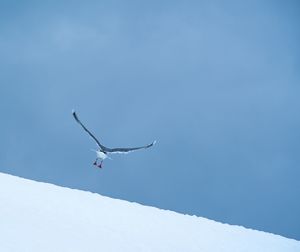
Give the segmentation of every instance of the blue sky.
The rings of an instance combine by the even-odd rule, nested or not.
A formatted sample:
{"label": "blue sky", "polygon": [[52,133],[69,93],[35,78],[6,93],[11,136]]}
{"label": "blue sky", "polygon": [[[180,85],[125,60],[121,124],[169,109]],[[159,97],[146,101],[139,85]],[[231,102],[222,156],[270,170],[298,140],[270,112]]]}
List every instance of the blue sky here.
{"label": "blue sky", "polygon": [[[300,158],[299,75],[299,3],[295,1],[247,1],[153,1],[149,2],[133,1],[63,1],[41,2],[2,1],[0,5],[0,108],[1,116],[0,171],[33,179],[100,193],[104,195],[205,217],[300,239],[299,168]],[[76,109],[81,119],[104,144],[110,147],[144,145],[157,138],[158,142],[155,148],[122,156],[113,156],[113,160],[105,160],[103,171],[92,167],[95,144],[75,122],[71,115],[71,109]]]}

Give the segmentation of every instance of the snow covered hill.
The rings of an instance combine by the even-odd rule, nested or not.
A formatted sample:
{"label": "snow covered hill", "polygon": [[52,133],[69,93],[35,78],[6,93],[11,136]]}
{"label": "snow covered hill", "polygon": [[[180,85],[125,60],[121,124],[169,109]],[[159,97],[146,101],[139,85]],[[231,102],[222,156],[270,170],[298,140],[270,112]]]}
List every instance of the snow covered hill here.
{"label": "snow covered hill", "polygon": [[28,180],[13,176],[0,173],[0,251],[7,252],[31,252],[62,251],[67,252],[86,251],[101,251],[105,252],[114,251],[122,252],[167,251],[173,252],[177,251],[184,252],[196,251],[207,252],[217,251],[228,252],[238,251],[265,252],[270,251],[274,252],[278,251],[287,252],[291,251],[300,252],[300,242],[298,241],[267,233],[219,223],[200,217],[190,216],[119,200],[113,199],[96,194]]}

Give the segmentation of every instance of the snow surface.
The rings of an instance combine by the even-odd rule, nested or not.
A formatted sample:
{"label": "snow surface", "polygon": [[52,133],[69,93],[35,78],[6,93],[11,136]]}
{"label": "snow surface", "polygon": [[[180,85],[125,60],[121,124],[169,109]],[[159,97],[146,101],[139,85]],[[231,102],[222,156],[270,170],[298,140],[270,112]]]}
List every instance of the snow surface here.
{"label": "snow surface", "polygon": [[86,251],[102,251],[135,252],[153,251],[188,252],[192,251],[203,252],[221,251],[225,252],[244,251],[259,252],[278,251],[287,252],[291,251],[300,252],[300,242],[264,232],[252,230],[237,226],[233,226],[194,216],[189,216],[125,201],[113,199],[93,193],[61,187],[50,184],[38,182],[0,173],[0,251],[7,252],[31,252],[62,251],[67,252]]}

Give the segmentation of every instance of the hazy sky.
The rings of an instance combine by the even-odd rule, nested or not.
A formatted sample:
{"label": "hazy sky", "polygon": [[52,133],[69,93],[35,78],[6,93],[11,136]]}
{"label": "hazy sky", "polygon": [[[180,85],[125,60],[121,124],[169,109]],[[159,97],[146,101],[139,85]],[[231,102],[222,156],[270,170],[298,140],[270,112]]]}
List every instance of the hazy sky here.
{"label": "hazy sky", "polygon": [[[300,81],[299,65],[300,43],[299,17],[300,4],[295,1],[117,1],[51,1],[0,1],[0,110],[1,114],[0,171],[28,178],[95,192],[112,197],[141,203],[279,234],[300,240],[300,166],[300,116]],[[151,149],[120,156],[105,161],[103,170],[97,169],[92,165],[96,155],[89,150],[95,148],[95,144],[72,118],[71,109],[76,109],[80,118],[107,147],[126,147],[147,144],[156,139],[159,143]]]}

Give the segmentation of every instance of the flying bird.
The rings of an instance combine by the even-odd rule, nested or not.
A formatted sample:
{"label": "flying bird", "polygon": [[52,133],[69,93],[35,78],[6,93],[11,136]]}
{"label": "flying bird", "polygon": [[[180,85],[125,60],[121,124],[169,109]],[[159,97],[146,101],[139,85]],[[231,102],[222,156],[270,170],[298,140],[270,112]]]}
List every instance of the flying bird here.
{"label": "flying bird", "polygon": [[[100,168],[102,168],[103,163],[104,159],[109,158],[108,156],[109,154],[118,153],[126,153],[142,149],[146,149],[153,146],[156,142],[157,141],[153,141],[151,144],[143,146],[130,148],[110,148],[106,147],[100,143],[98,139],[85,127],[79,119],[75,111],[73,109],[72,113],[74,118],[81,126],[94,140],[99,148],[98,150],[95,150],[97,157],[94,163],[92,164]],[[98,160],[100,160],[100,162],[98,165]]]}

